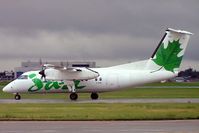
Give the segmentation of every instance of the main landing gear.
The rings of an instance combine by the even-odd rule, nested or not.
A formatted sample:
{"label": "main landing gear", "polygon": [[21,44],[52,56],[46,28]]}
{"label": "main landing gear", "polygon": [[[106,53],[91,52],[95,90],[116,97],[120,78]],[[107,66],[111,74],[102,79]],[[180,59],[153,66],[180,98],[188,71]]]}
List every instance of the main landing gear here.
{"label": "main landing gear", "polygon": [[74,92],[70,94],[70,99],[73,100],[77,100],[78,98],[78,94]]}
{"label": "main landing gear", "polygon": [[[78,99],[78,94],[76,92],[76,88],[74,87],[76,87],[74,83],[74,81],[66,81],[69,92],[70,92],[70,96],[69,96],[72,101],[74,101]],[[96,92],[92,92],[90,96],[92,100],[97,100],[99,96],[98,95]]]}
{"label": "main landing gear", "polygon": [[97,100],[99,96],[98,95],[98,94],[94,92],[92,93],[91,94],[91,99],[93,100]]}
{"label": "main landing gear", "polygon": [[15,100],[20,100],[21,98],[21,96],[17,93],[15,96]]}
{"label": "main landing gear", "polygon": [[67,86],[69,90],[70,93],[71,91],[70,98],[70,99],[74,101],[78,99],[78,93],[77,95],[76,90],[74,82],[68,81],[68,86]]}
{"label": "main landing gear", "polygon": [[[73,101],[77,100],[78,98],[78,94],[74,92],[73,91],[70,95],[70,99]],[[92,100],[97,100],[99,96],[98,93],[94,92],[93,93],[92,92],[90,96]]]}

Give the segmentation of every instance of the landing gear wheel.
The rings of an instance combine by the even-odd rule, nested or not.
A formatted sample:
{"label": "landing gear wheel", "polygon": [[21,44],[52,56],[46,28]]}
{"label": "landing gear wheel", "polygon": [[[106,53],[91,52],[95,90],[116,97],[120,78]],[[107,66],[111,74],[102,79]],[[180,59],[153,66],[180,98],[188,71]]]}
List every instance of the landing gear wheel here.
{"label": "landing gear wheel", "polygon": [[21,98],[22,97],[18,94],[15,95],[15,100],[20,100]]}
{"label": "landing gear wheel", "polygon": [[93,100],[97,100],[99,96],[98,95],[97,93],[91,93],[91,99]]}
{"label": "landing gear wheel", "polygon": [[78,95],[75,93],[71,93],[70,95],[70,99],[73,100],[77,100],[78,99]]}

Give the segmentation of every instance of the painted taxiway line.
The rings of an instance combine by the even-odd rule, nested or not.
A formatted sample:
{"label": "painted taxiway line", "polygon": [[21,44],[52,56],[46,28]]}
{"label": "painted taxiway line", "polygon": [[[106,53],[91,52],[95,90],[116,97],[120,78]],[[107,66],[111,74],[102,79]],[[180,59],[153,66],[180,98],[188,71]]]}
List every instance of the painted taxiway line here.
{"label": "painted taxiway line", "polygon": [[146,99],[107,99],[91,100],[81,100],[81,99],[76,101],[72,101],[64,99],[23,99],[19,100],[11,99],[0,99],[0,103],[199,103],[199,98],[176,98],[160,99],[154,98],[148,99],[148,98]]}

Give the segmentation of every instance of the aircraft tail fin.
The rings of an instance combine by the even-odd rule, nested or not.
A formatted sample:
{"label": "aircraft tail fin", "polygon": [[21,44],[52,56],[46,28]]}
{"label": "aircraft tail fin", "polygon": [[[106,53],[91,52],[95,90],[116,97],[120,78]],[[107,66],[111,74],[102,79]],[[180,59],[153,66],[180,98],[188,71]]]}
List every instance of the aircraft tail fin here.
{"label": "aircraft tail fin", "polygon": [[155,73],[155,71],[164,70],[174,72],[178,71],[187,45],[189,41],[190,35],[192,35],[192,33],[187,31],[171,29],[172,28],[168,28],[166,31],[166,32],[152,55],[145,68],[148,69],[154,70]]}
{"label": "aircraft tail fin", "polygon": [[192,35],[192,33],[187,31],[171,29],[172,28],[168,28],[166,31],[166,32],[153,53],[150,59],[136,62],[125,64],[117,66],[114,66],[114,68],[128,69],[137,70],[149,70],[152,72],[156,72],[161,70],[173,72],[173,73],[178,72],[180,67],[183,56],[185,52],[186,47],[189,41],[190,35]]}

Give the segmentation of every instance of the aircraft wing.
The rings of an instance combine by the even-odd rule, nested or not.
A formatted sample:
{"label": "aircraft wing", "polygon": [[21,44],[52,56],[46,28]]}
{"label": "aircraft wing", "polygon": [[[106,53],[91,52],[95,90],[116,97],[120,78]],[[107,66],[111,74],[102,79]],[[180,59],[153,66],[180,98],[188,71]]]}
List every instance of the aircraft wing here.
{"label": "aircraft wing", "polygon": [[96,78],[99,76],[99,73],[89,68],[70,67],[58,66],[47,64],[48,65],[44,65],[45,69],[44,72],[46,79],[53,80],[83,80],[95,79]]}

